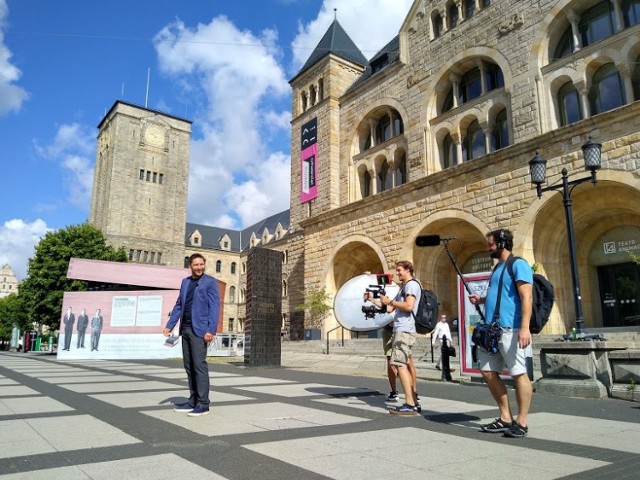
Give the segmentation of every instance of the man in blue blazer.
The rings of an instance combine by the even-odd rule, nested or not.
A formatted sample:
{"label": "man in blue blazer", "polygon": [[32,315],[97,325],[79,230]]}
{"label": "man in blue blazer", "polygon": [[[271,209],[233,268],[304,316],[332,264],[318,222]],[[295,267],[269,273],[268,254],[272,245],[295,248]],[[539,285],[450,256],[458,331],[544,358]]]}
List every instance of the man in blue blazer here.
{"label": "man in blue blazer", "polygon": [[175,405],[174,411],[185,412],[190,416],[197,416],[209,414],[209,378],[208,365],[206,360],[208,343],[213,340],[216,332],[220,307],[220,301],[218,285],[216,279],[204,273],[205,269],[205,258],[200,254],[196,253],[189,256],[189,265],[192,275],[183,280],[178,298],[163,332],[164,336],[169,336],[176,324],[181,320],[180,333],[182,337],[183,361],[187,375],[190,392],[189,402]]}

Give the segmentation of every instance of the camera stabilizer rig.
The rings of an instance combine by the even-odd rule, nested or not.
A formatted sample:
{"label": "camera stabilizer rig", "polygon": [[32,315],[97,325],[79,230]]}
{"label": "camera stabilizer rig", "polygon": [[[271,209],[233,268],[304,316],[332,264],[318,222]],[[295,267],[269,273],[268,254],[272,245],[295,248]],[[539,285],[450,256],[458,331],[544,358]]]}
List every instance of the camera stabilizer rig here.
{"label": "camera stabilizer rig", "polygon": [[[370,294],[373,299],[378,299],[382,296],[386,296],[385,286],[392,283],[392,274],[376,274],[377,285],[369,285],[369,287],[364,290]],[[379,307],[375,305],[365,305],[361,307],[366,319],[367,318],[374,318],[377,313],[386,313],[386,306],[382,305]]]}

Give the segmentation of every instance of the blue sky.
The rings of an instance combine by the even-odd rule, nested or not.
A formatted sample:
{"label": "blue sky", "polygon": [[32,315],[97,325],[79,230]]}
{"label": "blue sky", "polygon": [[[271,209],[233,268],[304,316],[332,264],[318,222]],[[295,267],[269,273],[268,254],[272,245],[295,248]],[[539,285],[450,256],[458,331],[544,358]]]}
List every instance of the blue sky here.
{"label": "blue sky", "polygon": [[368,59],[396,35],[413,1],[409,0],[108,0],[0,0],[0,163],[2,170],[0,209],[0,266],[8,262],[21,280],[35,244],[48,231],[88,220],[98,124],[115,101],[120,99],[193,120],[188,211],[188,221],[229,228],[242,228],[289,207],[291,89],[287,83],[299,70],[333,20],[336,7],[338,20]]}

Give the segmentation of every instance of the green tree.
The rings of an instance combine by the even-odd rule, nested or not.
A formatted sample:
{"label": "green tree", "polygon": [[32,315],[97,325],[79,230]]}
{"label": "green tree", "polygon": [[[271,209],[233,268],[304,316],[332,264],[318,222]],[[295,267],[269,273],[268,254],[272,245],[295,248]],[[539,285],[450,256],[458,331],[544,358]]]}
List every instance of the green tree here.
{"label": "green tree", "polygon": [[326,291],[325,287],[313,289],[308,290],[306,296],[306,302],[297,307],[297,311],[305,311],[309,320],[307,324],[310,328],[321,328],[322,322],[328,313],[332,310],[332,306],[328,305],[330,299],[329,295]]}
{"label": "green tree", "polygon": [[28,326],[28,318],[23,301],[23,297],[14,293],[0,299],[0,340],[11,340],[12,329],[14,324],[18,325],[23,332]]}
{"label": "green tree", "polygon": [[86,291],[88,282],[66,278],[70,257],[124,262],[128,259],[125,250],[121,248],[117,250],[107,244],[106,239],[101,231],[92,225],[86,224],[70,226],[47,234],[36,246],[34,256],[29,260],[27,276],[20,286],[20,294],[24,295],[26,310],[30,321],[47,325],[56,329],[59,324],[62,306],[63,295],[65,291]]}

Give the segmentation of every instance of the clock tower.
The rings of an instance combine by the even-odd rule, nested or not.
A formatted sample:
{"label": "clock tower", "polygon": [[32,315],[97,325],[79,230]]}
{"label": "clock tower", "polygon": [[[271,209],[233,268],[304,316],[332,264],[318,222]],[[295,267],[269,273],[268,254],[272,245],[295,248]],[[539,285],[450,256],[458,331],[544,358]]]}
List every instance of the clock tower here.
{"label": "clock tower", "polygon": [[102,230],[111,245],[117,248],[124,247],[131,262],[183,266],[191,125],[190,121],[121,101],[116,101],[99,125],[90,218],[91,223]]}

